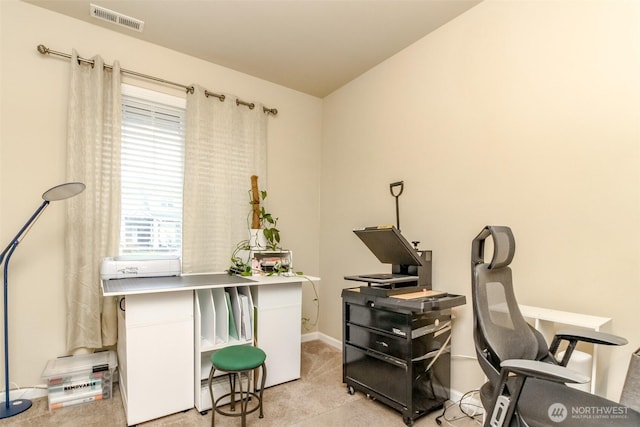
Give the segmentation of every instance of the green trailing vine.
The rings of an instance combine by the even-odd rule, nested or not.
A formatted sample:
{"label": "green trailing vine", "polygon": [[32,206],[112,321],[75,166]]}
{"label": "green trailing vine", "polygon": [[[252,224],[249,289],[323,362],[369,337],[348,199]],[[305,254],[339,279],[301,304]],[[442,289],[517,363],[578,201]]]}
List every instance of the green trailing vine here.
{"label": "green trailing vine", "polygon": [[[258,191],[257,186],[257,176],[251,176],[252,188],[248,192],[251,209],[247,216],[247,224],[248,228],[261,229],[266,242],[266,247],[260,249],[275,251],[281,250],[280,243],[280,231],[277,227],[278,218],[265,209],[264,202],[267,197],[267,191],[264,190]],[[228,274],[236,274],[244,276],[249,276],[253,274],[252,270],[251,259],[249,259],[252,248],[249,239],[245,239],[238,243],[232,253],[231,260],[231,265],[228,270]],[[278,263],[268,275],[278,274],[289,270]]]}

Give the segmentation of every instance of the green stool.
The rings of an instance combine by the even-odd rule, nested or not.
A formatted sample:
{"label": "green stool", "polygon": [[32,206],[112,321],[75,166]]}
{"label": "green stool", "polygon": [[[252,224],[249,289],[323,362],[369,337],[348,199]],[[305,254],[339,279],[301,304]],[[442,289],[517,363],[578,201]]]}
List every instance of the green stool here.
{"label": "green stool", "polygon": [[[211,355],[212,367],[209,376],[208,384],[213,408],[212,415],[212,426],[215,426],[215,412],[229,416],[242,416],[242,427],[246,427],[246,415],[260,409],[259,418],[263,418],[262,398],[266,377],[266,368],[265,364],[266,354],[260,348],[248,345],[235,345],[220,349]],[[216,370],[223,371],[229,375],[230,392],[216,399],[213,394],[212,381]],[[253,392],[250,392],[251,386],[251,372],[260,367],[262,368],[262,376],[260,392],[258,396],[255,382]],[[218,401],[230,396],[230,409],[233,413],[223,411],[218,406]],[[242,378],[243,373],[248,380],[246,393],[242,388]],[[249,410],[248,403],[252,397],[257,400],[257,404]],[[236,398],[238,396],[241,409],[240,413],[235,413]],[[236,378],[239,385],[240,390],[236,392]]]}

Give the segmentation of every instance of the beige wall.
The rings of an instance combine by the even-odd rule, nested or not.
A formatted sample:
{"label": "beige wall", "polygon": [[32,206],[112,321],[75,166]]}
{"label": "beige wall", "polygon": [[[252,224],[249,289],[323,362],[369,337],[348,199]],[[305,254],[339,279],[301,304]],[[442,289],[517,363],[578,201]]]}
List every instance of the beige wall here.
{"label": "beige wall", "polygon": [[[637,330],[640,320],[640,2],[621,1],[495,1],[487,0],[324,99],[321,211],[322,332],[341,339],[340,290],[350,284],[341,279],[345,275],[381,270],[381,266],[351,231],[355,227],[395,223],[394,199],[389,192],[389,183],[404,179],[406,189],[400,198],[401,228],[408,240],[421,240],[421,247],[433,250],[434,287],[467,296],[467,305],[454,311],[453,355],[473,355],[470,298],[470,243],[485,224],[511,225],[517,242],[514,272],[517,296],[521,303],[612,317],[612,331],[629,338],[629,346],[604,352],[611,364],[600,391],[617,400],[631,354],[640,344]],[[483,380],[475,361],[455,357],[452,370],[452,388],[461,392],[477,388]]]}
{"label": "beige wall", "polygon": [[[0,242],[4,247],[38,205],[42,191],[64,181],[66,118],[69,65],[67,60],[39,55],[35,48],[43,43],[51,49],[69,53],[74,47],[84,58],[99,54],[108,62],[118,59],[124,68],[186,84],[197,83],[213,91],[231,93],[249,101],[258,101],[279,110],[279,116],[269,118],[269,209],[279,217],[284,244],[294,250],[296,269],[319,276],[318,256],[320,155],[322,100],[218,66],[13,0],[1,0],[0,5],[1,66],[0,93],[1,118],[0,149]],[[10,272],[10,302],[11,380],[22,387],[41,383],[40,375],[47,360],[65,354],[65,310],[62,266],[64,201],[51,205],[12,258]],[[304,316],[315,317],[309,286],[304,285]],[[183,92],[166,88],[171,94]],[[127,79],[134,84],[144,83]]]}
{"label": "beige wall", "polygon": [[[406,189],[400,199],[401,227],[405,236],[434,251],[434,287],[469,296],[470,242],[485,224],[505,224],[513,227],[518,246],[514,267],[518,298],[524,303],[613,317],[612,331],[630,338],[629,346],[605,353],[610,363],[602,391],[617,400],[631,350],[640,346],[635,325],[640,324],[639,217],[640,125],[640,6],[638,2],[536,1],[502,2],[486,1],[326,98],[322,100],[12,0],[0,1],[0,199],[0,244],[5,245],[38,204],[39,193],[64,179],[64,147],[68,66],[65,60],[43,57],[34,48],[41,43],[66,53],[75,47],[82,56],[102,55],[108,63],[118,58],[124,68],[234,94],[280,109],[279,117],[270,119],[269,197],[273,212],[279,216],[286,245],[294,250],[296,269],[322,276],[320,331],[341,340],[340,289],[349,285],[343,275],[381,270],[381,266],[351,232],[354,227],[395,223],[394,204],[387,185],[402,178]],[[64,354],[64,299],[62,277],[63,205],[52,205],[12,259],[10,275],[11,379],[23,386],[35,385],[47,359]],[[470,304],[455,311],[454,355],[473,355]],[[452,388],[462,392],[479,386],[481,375],[474,360],[454,359]],[[314,318],[311,289],[305,285],[304,315]]]}

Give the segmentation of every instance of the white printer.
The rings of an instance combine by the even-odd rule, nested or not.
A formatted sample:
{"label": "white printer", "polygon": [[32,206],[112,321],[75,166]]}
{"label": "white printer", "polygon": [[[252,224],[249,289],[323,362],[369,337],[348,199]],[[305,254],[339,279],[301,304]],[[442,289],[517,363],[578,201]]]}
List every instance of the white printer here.
{"label": "white printer", "polygon": [[179,256],[143,256],[127,255],[129,256],[108,257],[103,259],[100,268],[100,275],[102,280],[142,277],[155,277],[178,276],[181,274],[181,264]]}

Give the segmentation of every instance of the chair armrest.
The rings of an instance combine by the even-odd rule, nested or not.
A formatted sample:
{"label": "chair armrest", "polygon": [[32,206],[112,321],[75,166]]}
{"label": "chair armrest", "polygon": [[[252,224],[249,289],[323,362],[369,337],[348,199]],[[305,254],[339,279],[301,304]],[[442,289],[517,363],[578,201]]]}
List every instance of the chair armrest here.
{"label": "chair armrest", "polygon": [[501,367],[510,372],[527,377],[532,377],[540,379],[562,383],[585,383],[591,380],[590,378],[582,374],[562,366],[556,365],[549,363],[537,361],[518,359],[509,359],[501,363]]}
{"label": "chair armrest", "polygon": [[[556,333],[549,349],[550,354],[556,362],[563,366],[567,365],[574,350],[578,342],[586,342],[595,344],[610,345],[614,345],[618,346],[627,344],[628,342],[625,338],[610,334],[596,331],[586,330],[561,330]],[[555,358],[555,355],[559,348],[560,344],[564,340],[569,342],[562,360],[558,362]]]}
{"label": "chair armrest", "polygon": [[[510,359],[502,362],[500,381],[495,389],[491,406],[487,408],[487,413],[484,426],[510,426],[523,387],[527,378],[531,377],[544,380],[561,383],[584,383],[590,381],[589,377],[564,367],[545,362],[520,359]],[[512,383],[508,389],[507,382]]]}
{"label": "chair armrest", "polygon": [[625,338],[610,334],[597,331],[587,330],[559,330],[554,337],[554,343],[556,339],[574,340],[596,344],[609,345],[614,345],[618,346],[627,344],[628,342]]}

